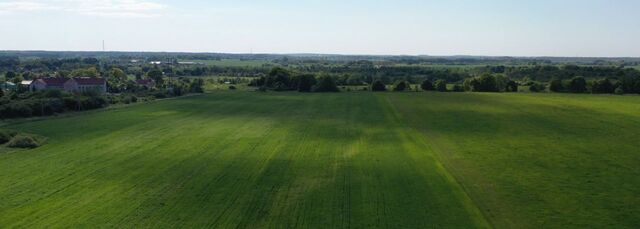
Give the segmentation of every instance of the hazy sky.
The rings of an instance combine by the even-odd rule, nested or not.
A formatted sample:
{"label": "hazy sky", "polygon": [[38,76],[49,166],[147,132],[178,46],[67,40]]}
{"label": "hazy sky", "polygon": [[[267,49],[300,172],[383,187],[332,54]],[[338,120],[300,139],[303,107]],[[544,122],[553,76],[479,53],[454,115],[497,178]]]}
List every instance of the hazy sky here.
{"label": "hazy sky", "polygon": [[102,40],[106,40],[106,49],[112,51],[162,51],[260,53],[391,54],[529,56],[640,56],[640,0],[421,0],[341,0],[210,0],[0,0],[0,50],[102,50]]}

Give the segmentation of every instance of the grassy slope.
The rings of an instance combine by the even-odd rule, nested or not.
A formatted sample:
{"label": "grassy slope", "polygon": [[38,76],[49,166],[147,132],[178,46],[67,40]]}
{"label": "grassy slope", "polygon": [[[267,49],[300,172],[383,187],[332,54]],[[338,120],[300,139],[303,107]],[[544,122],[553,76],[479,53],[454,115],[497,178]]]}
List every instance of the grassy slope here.
{"label": "grassy slope", "polygon": [[106,226],[117,227],[284,227],[373,227],[404,228],[449,226],[461,228],[488,227],[480,212],[435,157],[417,131],[404,124],[387,99],[367,94],[329,94],[325,95],[275,94],[258,96],[253,93],[217,93],[207,95],[73,117],[22,124],[13,128],[49,136],[48,144],[36,150],[0,154],[0,225],[28,227]]}

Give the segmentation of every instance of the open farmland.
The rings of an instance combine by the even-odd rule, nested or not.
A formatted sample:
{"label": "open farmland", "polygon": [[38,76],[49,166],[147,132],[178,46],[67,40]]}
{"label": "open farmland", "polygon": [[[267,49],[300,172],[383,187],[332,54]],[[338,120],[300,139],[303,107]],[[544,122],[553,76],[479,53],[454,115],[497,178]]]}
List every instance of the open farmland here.
{"label": "open farmland", "polygon": [[255,228],[375,228],[490,228],[640,228],[640,97],[554,94],[413,93],[348,93],[324,94],[217,92],[203,95],[162,101],[125,108],[11,125],[5,127],[48,137],[47,144],[34,150],[18,151],[0,150],[0,219],[2,227],[38,228],[42,227],[191,228],[214,227]]}

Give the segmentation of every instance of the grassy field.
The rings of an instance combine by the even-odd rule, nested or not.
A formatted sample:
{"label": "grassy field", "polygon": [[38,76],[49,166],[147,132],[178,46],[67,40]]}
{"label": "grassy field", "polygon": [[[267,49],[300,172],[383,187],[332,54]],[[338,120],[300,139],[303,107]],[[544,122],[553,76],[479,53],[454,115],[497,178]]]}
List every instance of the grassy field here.
{"label": "grassy field", "polygon": [[430,93],[350,93],[324,94],[216,92],[209,94],[63,118],[12,125],[7,127],[48,137],[47,144],[39,149],[0,153],[0,226],[36,228],[41,227],[193,228],[212,227],[258,228],[491,228],[640,228],[640,97],[544,94]]}

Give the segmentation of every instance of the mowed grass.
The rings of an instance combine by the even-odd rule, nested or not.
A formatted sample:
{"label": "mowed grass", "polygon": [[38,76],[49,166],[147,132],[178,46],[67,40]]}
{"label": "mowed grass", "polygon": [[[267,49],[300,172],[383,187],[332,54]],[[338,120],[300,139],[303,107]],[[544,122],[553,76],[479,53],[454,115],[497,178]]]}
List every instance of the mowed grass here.
{"label": "mowed grass", "polygon": [[4,227],[47,227],[192,228],[212,227],[257,228],[484,228],[488,227],[503,228],[638,228],[640,224],[640,134],[640,97],[543,94],[424,93],[347,93],[325,94],[216,92],[209,94],[69,117],[12,125],[8,127],[48,137],[47,144],[39,149],[0,153],[0,224]]}

